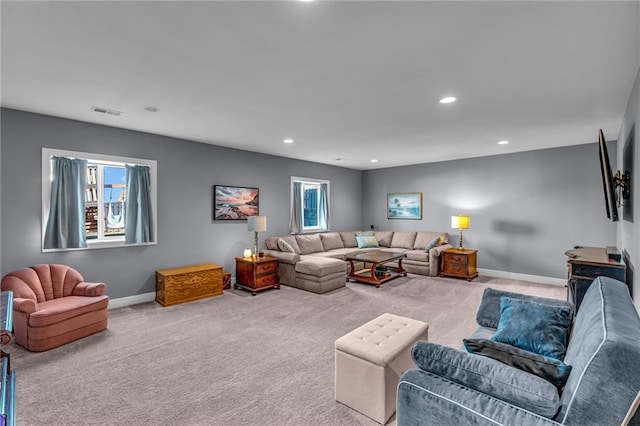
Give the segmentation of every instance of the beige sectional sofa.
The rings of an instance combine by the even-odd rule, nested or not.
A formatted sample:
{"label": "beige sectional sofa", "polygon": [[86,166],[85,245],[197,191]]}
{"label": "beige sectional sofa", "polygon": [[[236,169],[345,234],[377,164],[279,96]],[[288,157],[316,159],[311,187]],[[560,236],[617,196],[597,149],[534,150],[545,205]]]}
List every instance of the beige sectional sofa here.
{"label": "beige sectional sofa", "polygon": [[[407,256],[402,262],[403,268],[409,273],[431,276],[437,276],[442,251],[452,247],[448,242],[449,234],[444,232],[413,231],[350,231],[346,232],[329,232],[278,237],[267,237],[265,241],[265,254],[279,258],[278,271],[280,283],[286,285],[318,293],[324,293],[345,286],[348,263],[344,260],[346,255],[358,251],[380,250],[398,252],[404,252]],[[374,236],[379,247],[359,248],[356,236]],[[438,243],[427,252],[425,248],[438,236]]]}

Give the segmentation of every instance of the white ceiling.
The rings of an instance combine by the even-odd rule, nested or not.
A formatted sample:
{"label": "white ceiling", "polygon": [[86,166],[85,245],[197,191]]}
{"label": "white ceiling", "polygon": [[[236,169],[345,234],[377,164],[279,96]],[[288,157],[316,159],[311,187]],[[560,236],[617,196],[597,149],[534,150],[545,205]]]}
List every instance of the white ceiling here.
{"label": "white ceiling", "polygon": [[[305,3],[297,1],[127,2],[1,2],[1,106],[236,148],[362,170],[596,142],[598,128],[603,128],[608,139],[616,138],[640,62],[640,2],[516,2],[320,1]],[[119,118],[90,111],[92,105],[123,111]],[[441,105],[437,99],[449,94],[459,97],[455,104]],[[159,113],[145,111],[146,106],[158,107]],[[295,139],[294,145],[284,145],[284,138]],[[512,141],[507,145],[497,145],[502,138]]]}

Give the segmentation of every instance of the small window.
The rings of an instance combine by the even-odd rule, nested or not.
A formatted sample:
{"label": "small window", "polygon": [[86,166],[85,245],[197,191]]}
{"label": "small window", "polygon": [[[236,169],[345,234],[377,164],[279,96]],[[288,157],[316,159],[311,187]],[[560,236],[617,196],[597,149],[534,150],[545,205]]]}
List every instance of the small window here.
{"label": "small window", "polygon": [[[112,247],[134,244],[156,244],[156,161],[77,152],[66,151],[43,148],[43,178],[42,189],[43,251]],[[126,236],[127,222],[127,169],[131,175],[131,181],[135,180],[140,168],[150,178],[143,193],[147,195],[148,206],[133,206],[132,226],[129,226],[130,237]],[[60,158],[80,162],[77,167],[80,172],[73,175],[79,186],[69,185],[57,188],[53,183],[58,172],[56,168]],[[140,187],[130,181],[131,189],[140,196]],[[136,227],[138,222],[142,222],[148,229],[143,233]],[[64,192],[64,197],[56,198],[55,192]],[[67,214],[65,207],[71,206],[72,214]],[[51,215],[59,216],[52,225]],[[52,203],[57,205],[52,210]],[[140,221],[140,214],[144,215]]]}
{"label": "small window", "polygon": [[306,178],[300,178],[292,177],[291,194],[291,209],[290,232],[294,233],[316,232],[329,230],[329,181]]}

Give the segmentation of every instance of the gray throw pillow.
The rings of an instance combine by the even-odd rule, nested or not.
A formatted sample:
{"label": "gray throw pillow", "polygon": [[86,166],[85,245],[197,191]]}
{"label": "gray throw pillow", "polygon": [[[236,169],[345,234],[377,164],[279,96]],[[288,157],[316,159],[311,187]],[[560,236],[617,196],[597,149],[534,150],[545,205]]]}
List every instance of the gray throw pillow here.
{"label": "gray throw pillow", "polygon": [[412,347],[412,357],[419,368],[442,377],[448,380],[483,393],[548,418],[553,418],[559,407],[559,396],[557,388],[549,382],[539,377],[529,374],[520,373],[512,367],[487,357],[479,356],[448,347],[425,341],[419,341]]}
{"label": "gray throw pillow", "polygon": [[277,245],[280,251],[288,253],[295,253],[295,251],[293,247],[287,242],[284,239],[280,238],[277,241]]}
{"label": "gray throw pillow", "polygon": [[552,383],[561,391],[565,384],[571,371],[571,366],[565,364],[561,361],[521,349],[513,346],[487,339],[463,339],[463,344],[468,352],[488,357],[540,377]]}
{"label": "gray throw pillow", "polygon": [[434,238],[425,246],[425,252],[428,253],[433,248],[439,245],[440,243],[440,238],[439,236]]}

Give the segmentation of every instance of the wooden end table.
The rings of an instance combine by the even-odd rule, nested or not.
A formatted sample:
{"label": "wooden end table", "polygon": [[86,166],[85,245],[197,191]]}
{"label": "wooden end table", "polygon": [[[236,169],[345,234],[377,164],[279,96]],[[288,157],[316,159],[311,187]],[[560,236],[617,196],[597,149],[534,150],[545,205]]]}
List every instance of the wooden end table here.
{"label": "wooden end table", "polygon": [[462,278],[470,281],[478,276],[477,267],[477,250],[467,249],[450,248],[442,252],[441,259],[441,266],[439,276],[444,277]]}
{"label": "wooden end table", "polygon": [[236,282],[233,289],[242,289],[250,292],[254,297],[258,292],[274,288],[280,290],[280,285],[278,281],[277,270],[277,258],[269,256],[259,257],[254,255],[250,257],[236,257]]}

